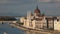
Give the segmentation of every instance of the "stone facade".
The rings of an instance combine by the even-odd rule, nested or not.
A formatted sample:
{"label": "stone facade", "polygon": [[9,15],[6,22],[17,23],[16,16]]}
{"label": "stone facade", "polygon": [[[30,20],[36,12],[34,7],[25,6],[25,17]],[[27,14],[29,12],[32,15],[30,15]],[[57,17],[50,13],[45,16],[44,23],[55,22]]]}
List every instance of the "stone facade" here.
{"label": "stone facade", "polygon": [[30,13],[32,12],[27,12],[27,16],[23,18],[21,18],[21,22],[25,23],[22,25],[27,28],[38,29],[54,29],[54,18],[52,17],[48,17],[50,18],[46,17],[43,13],[42,15],[40,11],[38,8],[39,7],[37,7],[34,12],[34,14]]}

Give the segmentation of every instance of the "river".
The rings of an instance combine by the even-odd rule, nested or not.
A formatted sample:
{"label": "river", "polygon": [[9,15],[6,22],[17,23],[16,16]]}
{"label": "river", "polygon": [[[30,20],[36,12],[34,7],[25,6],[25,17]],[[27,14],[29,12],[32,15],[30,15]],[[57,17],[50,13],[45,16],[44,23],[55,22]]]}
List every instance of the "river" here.
{"label": "river", "polygon": [[14,28],[9,25],[10,24],[5,23],[4,24],[0,24],[0,34],[4,34],[2,33],[7,32],[9,34],[25,34],[25,32],[23,30],[15,28],[14,26]]}

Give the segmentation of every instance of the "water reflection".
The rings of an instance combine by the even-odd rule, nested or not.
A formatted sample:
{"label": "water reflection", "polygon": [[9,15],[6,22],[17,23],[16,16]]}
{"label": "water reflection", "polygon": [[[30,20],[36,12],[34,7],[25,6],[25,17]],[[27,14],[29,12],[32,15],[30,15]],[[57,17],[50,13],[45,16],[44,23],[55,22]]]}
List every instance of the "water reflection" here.
{"label": "water reflection", "polygon": [[41,32],[31,31],[25,31],[26,34],[60,34],[60,31],[55,31],[47,32],[43,32],[39,31]]}
{"label": "water reflection", "polygon": [[26,31],[25,30],[26,34],[49,34],[47,33],[39,32],[33,31]]}

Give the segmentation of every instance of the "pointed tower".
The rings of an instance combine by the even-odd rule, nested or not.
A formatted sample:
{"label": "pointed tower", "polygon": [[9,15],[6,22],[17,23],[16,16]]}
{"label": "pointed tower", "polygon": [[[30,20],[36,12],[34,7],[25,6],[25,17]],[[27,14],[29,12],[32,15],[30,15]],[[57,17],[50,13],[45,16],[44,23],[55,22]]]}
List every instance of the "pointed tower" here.
{"label": "pointed tower", "polygon": [[27,14],[27,19],[30,19],[31,17],[31,11],[28,11]]}
{"label": "pointed tower", "polygon": [[34,15],[37,16],[41,15],[41,13],[38,7],[38,4],[36,8],[34,11]]}
{"label": "pointed tower", "polygon": [[35,13],[40,13],[40,10],[38,8],[38,6],[37,6],[34,12]]}
{"label": "pointed tower", "polygon": [[36,0],[36,5],[37,5],[35,10],[34,11],[34,16],[38,16],[42,14],[41,13],[38,7],[38,2],[37,1],[39,0]]}

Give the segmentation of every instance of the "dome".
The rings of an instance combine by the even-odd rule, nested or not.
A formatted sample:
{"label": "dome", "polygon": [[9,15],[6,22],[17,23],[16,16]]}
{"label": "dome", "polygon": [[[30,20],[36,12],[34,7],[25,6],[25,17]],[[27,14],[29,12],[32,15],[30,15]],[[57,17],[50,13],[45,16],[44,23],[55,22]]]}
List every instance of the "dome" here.
{"label": "dome", "polygon": [[38,9],[38,5],[34,12],[35,13],[40,13],[40,10]]}

